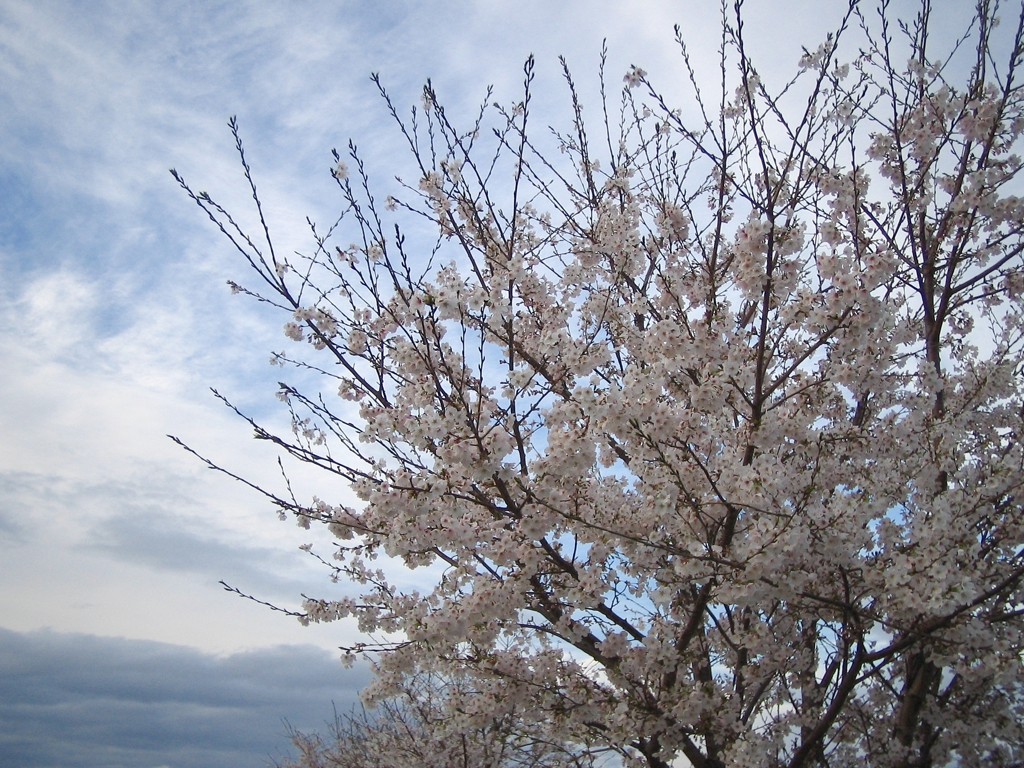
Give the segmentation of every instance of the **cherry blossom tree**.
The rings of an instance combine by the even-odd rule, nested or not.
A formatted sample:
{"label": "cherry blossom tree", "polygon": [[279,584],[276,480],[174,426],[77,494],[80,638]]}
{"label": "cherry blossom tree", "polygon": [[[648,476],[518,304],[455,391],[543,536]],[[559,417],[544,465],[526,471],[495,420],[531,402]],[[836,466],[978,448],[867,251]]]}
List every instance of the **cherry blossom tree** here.
{"label": "cherry blossom tree", "polygon": [[283,311],[292,348],[274,361],[321,375],[322,388],[280,387],[294,431],[277,435],[252,420],[257,437],[350,484],[359,503],[297,497],[248,480],[302,525],[323,524],[340,542],[328,562],[334,577],[360,585],[359,596],[305,600],[303,623],[355,617],[379,668],[367,700],[393,701],[418,674],[461,683],[436,701],[446,727],[470,731],[526,711],[534,737],[587,750],[613,750],[627,766],[920,766],[1024,764],[1024,451],[1024,237],[1018,144],[1024,125],[1020,67],[1024,46],[1024,10],[980,0],[971,25],[949,50],[932,50],[935,22],[929,0],[902,22],[883,0],[879,8],[848,7],[833,36],[801,57],[792,80],[772,86],[749,57],[741,3],[724,11],[717,87],[705,91],[680,35],[682,69],[694,88],[685,109],[673,109],[641,68],[629,69],[620,97],[608,98],[602,63],[597,139],[587,132],[581,96],[564,64],[571,116],[564,132],[534,129],[532,59],[517,104],[484,106],[468,127],[457,127],[428,82],[421,107],[405,117],[380,87],[415,170],[382,201],[354,144],[335,160],[343,213],[304,256],[284,258],[266,241],[246,236],[208,195],[185,189],[246,258],[257,287],[230,285]]}

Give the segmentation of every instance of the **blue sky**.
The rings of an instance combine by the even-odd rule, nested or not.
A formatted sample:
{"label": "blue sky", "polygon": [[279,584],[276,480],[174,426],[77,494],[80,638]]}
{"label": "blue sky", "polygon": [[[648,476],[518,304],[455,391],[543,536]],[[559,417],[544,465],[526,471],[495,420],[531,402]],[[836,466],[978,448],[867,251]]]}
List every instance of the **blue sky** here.
{"label": "blue sky", "polygon": [[[170,432],[246,476],[275,478],[275,456],[208,394],[212,385],[270,424],[283,422],[273,394],[280,372],[266,364],[271,350],[285,348],[280,319],[229,293],[224,281],[245,276],[240,262],[167,173],[171,166],[250,222],[251,213],[225,121],[237,115],[280,251],[305,247],[305,216],[326,223],[341,203],[330,175],[330,149],[357,140],[375,177],[385,182],[404,161],[402,144],[367,76],[379,71],[399,105],[415,103],[428,76],[452,115],[469,115],[491,83],[500,102],[515,100],[526,55],[537,55],[537,122],[565,124],[569,115],[555,57],[566,54],[587,103],[593,104],[600,42],[607,37],[612,83],[634,62],[648,71],[672,101],[685,99],[684,76],[673,40],[672,24],[681,23],[698,63],[707,65],[717,43],[717,2],[652,0],[303,1],[0,0],[0,450],[0,766],[256,766],[287,744],[280,722],[315,725],[350,705],[366,674],[338,665],[336,647],[356,638],[351,624],[302,628],[295,621],[223,592],[221,579],[268,600],[294,607],[302,594],[342,595],[297,547],[318,536],[281,522],[255,494],[201,466],[164,437]],[[756,57],[789,69],[841,14],[842,4],[751,2],[747,18]],[[303,491],[338,498],[346,490],[299,471],[295,478]]]}

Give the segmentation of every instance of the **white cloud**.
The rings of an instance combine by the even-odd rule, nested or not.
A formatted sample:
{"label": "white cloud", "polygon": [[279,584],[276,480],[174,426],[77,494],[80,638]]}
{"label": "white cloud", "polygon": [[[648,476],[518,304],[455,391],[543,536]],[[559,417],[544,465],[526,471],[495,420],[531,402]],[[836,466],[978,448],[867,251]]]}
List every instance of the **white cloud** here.
{"label": "white cloud", "polygon": [[4,625],[22,630],[44,627],[167,640],[223,651],[278,642],[317,642],[333,648],[348,634],[342,626],[305,631],[294,622],[223,593],[217,582],[222,578],[252,592],[295,606],[301,591],[318,589],[326,580],[296,550],[311,534],[278,522],[261,498],[210,472],[166,438],[167,433],[179,433],[227,464],[254,476],[275,474],[274,455],[248,440],[248,429],[210,396],[189,366],[194,363],[186,339],[193,323],[159,311],[109,337],[97,332],[100,293],[95,285],[63,272],[26,284],[24,300],[14,302],[1,319],[0,354],[11,374],[0,379],[0,432],[9,438],[0,443],[0,564]]}

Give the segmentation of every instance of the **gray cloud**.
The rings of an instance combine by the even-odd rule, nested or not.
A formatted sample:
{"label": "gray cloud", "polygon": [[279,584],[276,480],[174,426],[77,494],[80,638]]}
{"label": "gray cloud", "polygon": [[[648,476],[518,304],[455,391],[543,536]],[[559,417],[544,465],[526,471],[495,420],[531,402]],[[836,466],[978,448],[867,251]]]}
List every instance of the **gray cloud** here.
{"label": "gray cloud", "polygon": [[294,603],[302,592],[321,589],[327,582],[326,571],[311,567],[311,560],[296,550],[231,543],[189,529],[195,524],[164,509],[143,507],[103,520],[91,530],[88,546],[104,551],[116,559],[162,570],[197,573],[207,577],[214,582],[223,580],[248,592],[256,592],[260,597],[286,600]]}
{"label": "gray cloud", "polygon": [[236,768],[266,764],[288,751],[285,721],[302,730],[324,730],[324,722],[333,717],[332,705],[344,712],[356,703],[358,690],[370,679],[365,667],[344,668],[331,653],[309,646],[274,647],[219,658],[171,644],[45,631],[18,633],[0,629],[0,768],[141,768],[197,766]]}

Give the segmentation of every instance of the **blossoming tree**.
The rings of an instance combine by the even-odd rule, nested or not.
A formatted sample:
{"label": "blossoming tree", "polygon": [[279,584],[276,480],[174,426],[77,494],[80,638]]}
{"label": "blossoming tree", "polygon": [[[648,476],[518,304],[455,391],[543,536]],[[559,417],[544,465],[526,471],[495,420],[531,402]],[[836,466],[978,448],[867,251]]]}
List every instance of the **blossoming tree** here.
{"label": "blossoming tree", "polygon": [[[357,649],[377,653],[378,677],[368,696],[387,699],[418,673],[460,681],[443,700],[448,727],[480,728],[515,711],[529,713],[528,729],[571,751],[611,750],[632,766],[847,766],[1020,765],[1024,759],[1024,507],[1024,390],[1024,208],[1015,149],[1024,126],[1019,66],[1024,49],[1022,8],[997,29],[996,2],[980,0],[972,25],[951,51],[931,51],[928,0],[912,20],[897,22],[887,8],[849,8],[835,35],[802,57],[794,79],[773,90],[748,56],[740,6],[724,15],[718,97],[708,101],[679,39],[694,98],[686,111],[672,111],[639,68],[630,69],[617,111],[605,101],[600,140],[589,139],[576,89],[566,69],[573,120],[549,154],[531,116],[532,61],[527,64],[523,99],[511,108],[487,107],[466,131],[455,127],[428,83],[422,109],[403,119],[381,88],[419,176],[380,205],[354,146],[335,168],[345,212],[304,258],[288,260],[243,234],[209,195],[187,191],[233,241],[254,271],[259,289],[231,284],[288,312],[286,335],[304,345],[276,361],[319,371],[328,385],[316,392],[280,385],[295,427],[291,436],[255,429],[293,457],[349,481],[361,502],[354,506],[263,490],[283,512],[336,534],[335,575],[362,584],[361,598],[307,599],[300,619],[318,622],[352,616],[380,641]],[[394,564],[422,571],[419,589],[400,589]],[[847,64],[841,42],[858,38]]]}

